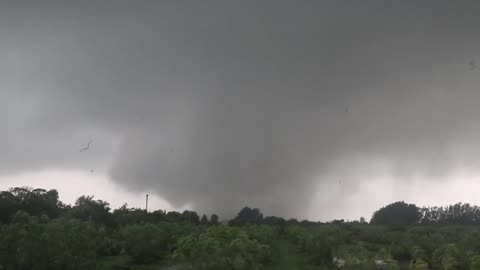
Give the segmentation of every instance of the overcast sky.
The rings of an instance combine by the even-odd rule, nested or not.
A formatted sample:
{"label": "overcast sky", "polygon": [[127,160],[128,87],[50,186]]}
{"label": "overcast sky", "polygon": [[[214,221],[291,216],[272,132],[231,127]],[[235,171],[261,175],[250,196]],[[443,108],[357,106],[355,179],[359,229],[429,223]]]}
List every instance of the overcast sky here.
{"label": "overcast sky", "polygon": [[[227,218],[246,205],[260,208],[266,214],[317,220],[369,218],[375,209],[400,199],[421,205],[443,205],[460,201],[480,204],[480,196],[473,191],[480,189],[480,4],[472,1],[125,1],[0,1],[0,121],[3,125],[0,135],[0,189],[24,185],[58,189],[62,200],[70,204],[81,194],[92,194],[118,207],[125,203],[143,208],[145,193],[151,194],[151,208],[174,209],[192,208],[200,212],[217,213]],[[91,140],[89,150],[79,152]]]}

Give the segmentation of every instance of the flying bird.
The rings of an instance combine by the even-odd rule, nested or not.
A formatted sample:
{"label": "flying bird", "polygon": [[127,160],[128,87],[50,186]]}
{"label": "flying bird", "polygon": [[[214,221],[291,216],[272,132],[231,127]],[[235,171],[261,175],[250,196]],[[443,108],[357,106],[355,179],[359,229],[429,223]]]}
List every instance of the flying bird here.
{"label": "flying bird", "polygon": [[93,169],[89,171],[92,173],[95,171]]}
{"label": "flying bird", "polygon": [[475,60],[471,60],[469,63],[470,67],[470,70],[474,70],[478,68],[477,67]]}
{"label": "flying bird", "polygon": [[82,152],[88,150],[92,142],[92,140],[90,140],[87,145],[87,146],[81,149],[80,152]]}

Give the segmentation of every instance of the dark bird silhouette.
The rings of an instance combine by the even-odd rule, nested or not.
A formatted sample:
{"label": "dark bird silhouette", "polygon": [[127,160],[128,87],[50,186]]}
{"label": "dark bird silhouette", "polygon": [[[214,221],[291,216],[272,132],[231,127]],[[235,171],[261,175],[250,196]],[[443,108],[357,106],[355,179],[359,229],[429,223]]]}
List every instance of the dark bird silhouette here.
{"label": "dark bird silhouette", "polygon": [[95,171],[93,169],[89,171],[92,173]]}
{"label": "dark bird silhouette", "polygon": [[478,68],[477,67],[475,60],[471,60],[469,63],[470,67],[470,70],[474,70]]}
{"label": "dark bird silhouette", "polygon": [[87,146],[81,149],[80,152],[82,152],[88,150],[92,142],[92,140],[90,140],[87,145]]}

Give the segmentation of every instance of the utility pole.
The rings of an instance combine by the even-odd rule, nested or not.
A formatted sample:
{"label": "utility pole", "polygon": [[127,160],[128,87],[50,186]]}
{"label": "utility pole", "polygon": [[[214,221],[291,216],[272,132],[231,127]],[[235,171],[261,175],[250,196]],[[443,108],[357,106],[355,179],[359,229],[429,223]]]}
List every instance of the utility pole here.
{"label": "utility pole", "polygon": [[148,213],[148,199],[149,195],[147,193],[146,195],[146,210]]}

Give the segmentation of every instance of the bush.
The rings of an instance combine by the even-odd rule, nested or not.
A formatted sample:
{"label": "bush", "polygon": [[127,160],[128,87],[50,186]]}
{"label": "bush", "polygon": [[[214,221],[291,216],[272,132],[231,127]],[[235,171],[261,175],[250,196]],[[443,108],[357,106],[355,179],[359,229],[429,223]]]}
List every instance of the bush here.
{"label": "bush", "polygon": [[181,239],[178,247],[171,258],[177,262],[188,264],[193,269],[226,270],[230,269],[235,270],[262,269],[262,265],[270,259],[270,250],[269,246],[262,244],[257,240],[252,238],[241,229],[223,225],[209,228],[205,233],[189,235]]}
{"label": "bush", "polygon": [[410,265],[410,269],[413,270],[429,270],[428,263],[422,259],[415,259],[411,261]]}
{"label": "bush", "polygon": [[139,224],[129,225],[122,227],[116,237],[121,244],[123,251],[128,255],[132,256],[136,263],[145,264],[151,263],[165,259],[171,252],[180,238],[188,233],[194,233],[196,230],[193,225],[185,224],[157,223],[159,224]]}
{"label": "bush", "polygon": [[50,220],[43,218],[32,217],[25,213],[20,212],[15,215],[13,223],[2,227],[0,234],[0,261],[3,268],[15,270],[27,269],[40,270],[67,270],[94,269],[96,265],[96,259],[103,240],[102,230],[98,229],[94,224],[77,220],[60,219]]}

